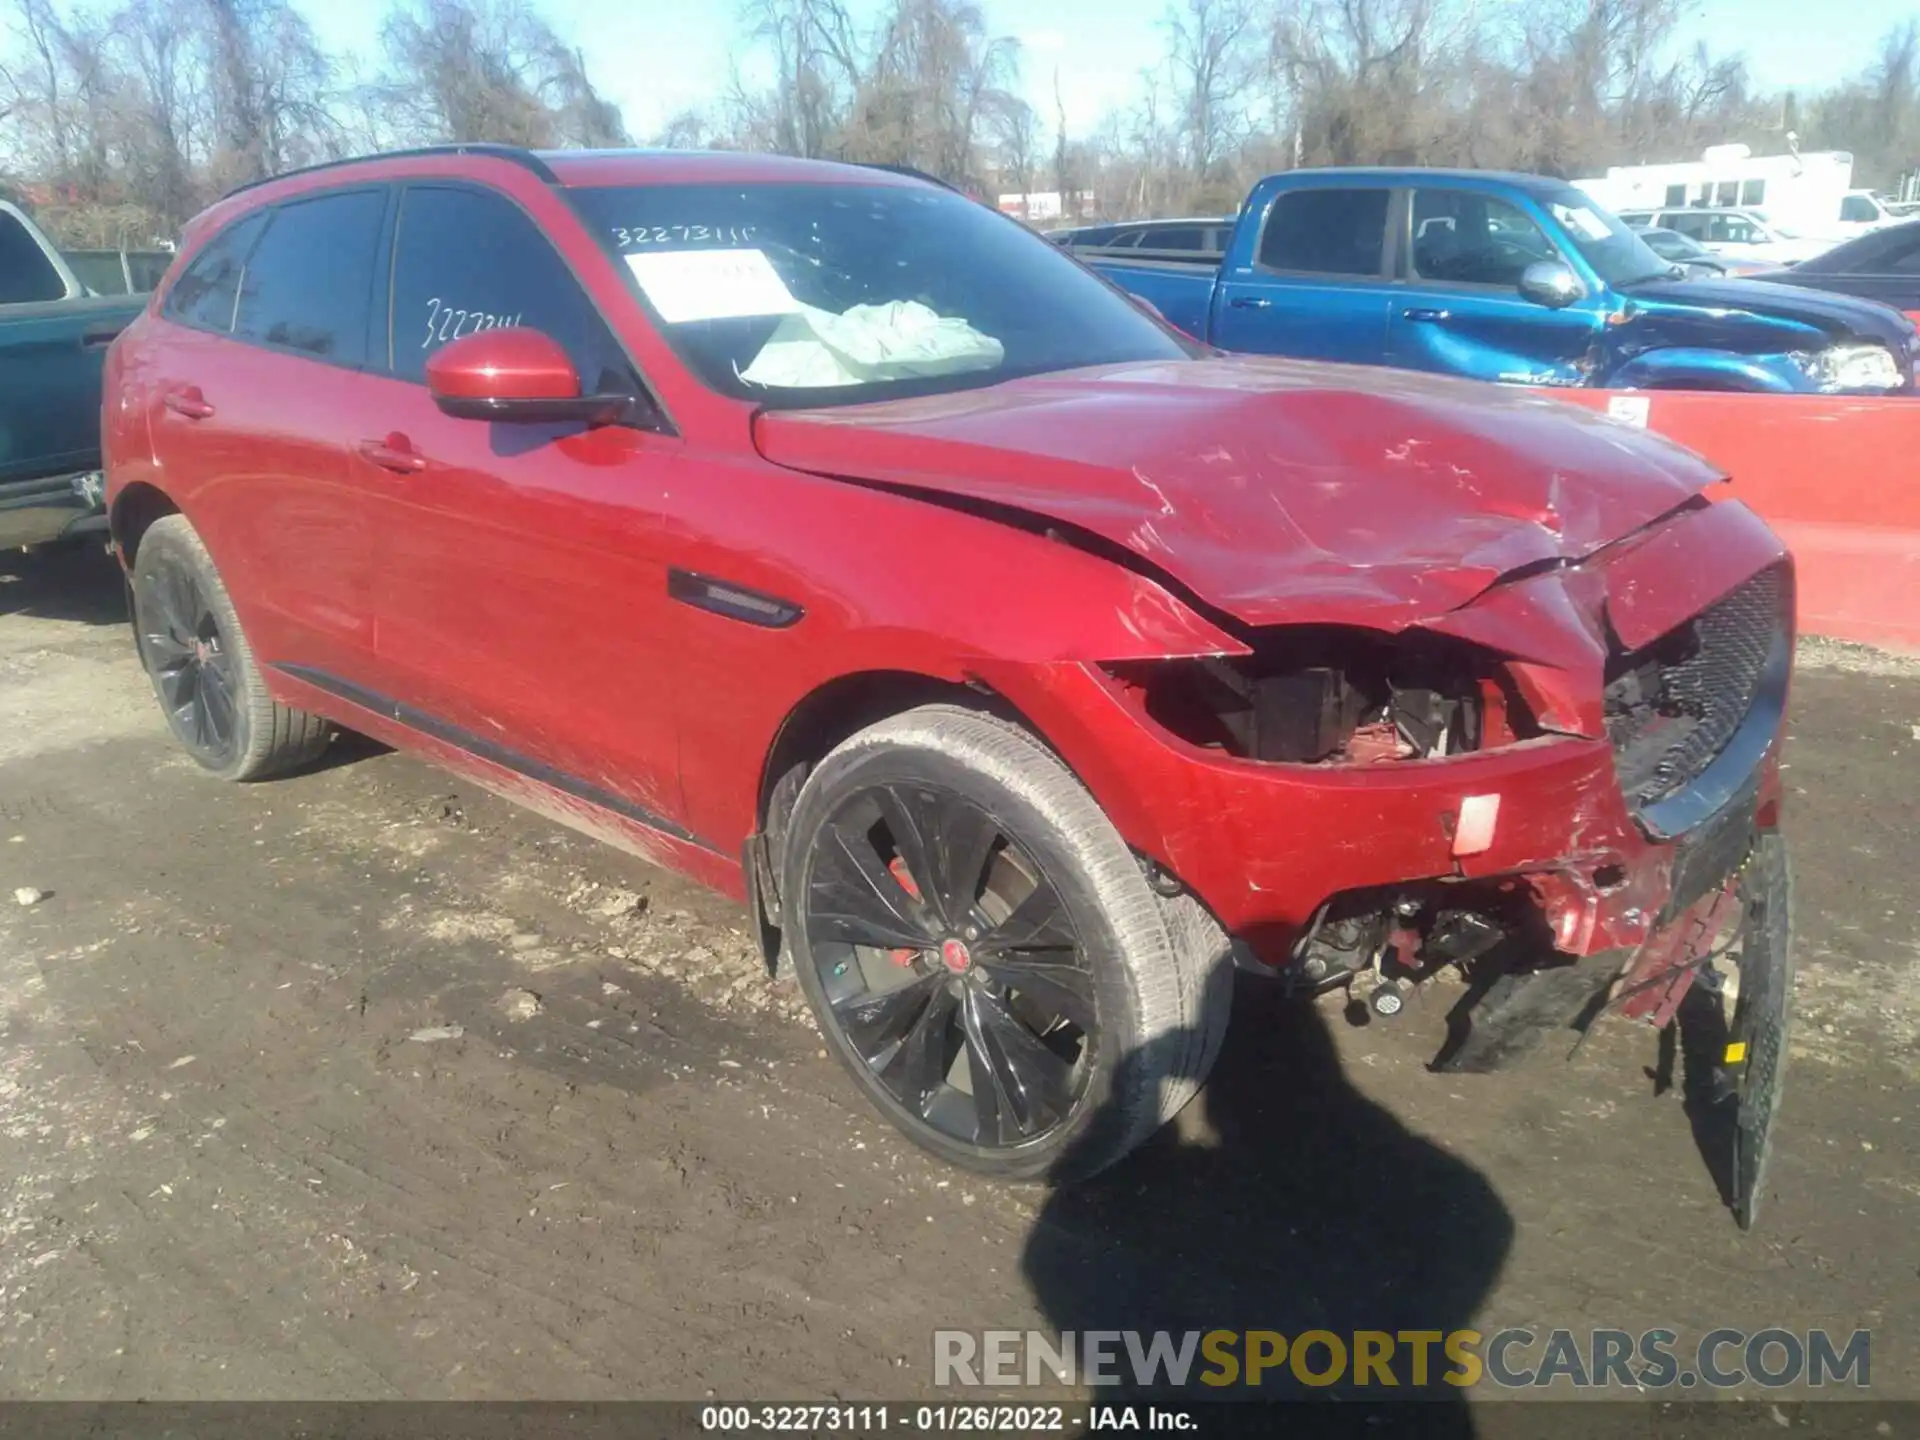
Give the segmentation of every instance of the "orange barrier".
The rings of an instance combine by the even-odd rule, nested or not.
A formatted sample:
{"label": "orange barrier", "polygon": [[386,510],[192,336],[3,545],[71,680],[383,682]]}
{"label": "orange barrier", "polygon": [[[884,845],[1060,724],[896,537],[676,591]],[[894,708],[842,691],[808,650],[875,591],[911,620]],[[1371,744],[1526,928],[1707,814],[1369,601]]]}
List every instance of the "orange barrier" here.
{"label": "orange barrier", "polygon": [[1767,520],[1794,551],[1798,574],[1799,625],[1804,632],[1920,652],[1920,398],[1853,398],[1669,391],[1636,392],[1555,390],[1555,397],[1596,408],[1628,423],[1644,425],[1696,451],[1730,474],[1733,483],[1715,490],[1716,498],[1740,498]]}

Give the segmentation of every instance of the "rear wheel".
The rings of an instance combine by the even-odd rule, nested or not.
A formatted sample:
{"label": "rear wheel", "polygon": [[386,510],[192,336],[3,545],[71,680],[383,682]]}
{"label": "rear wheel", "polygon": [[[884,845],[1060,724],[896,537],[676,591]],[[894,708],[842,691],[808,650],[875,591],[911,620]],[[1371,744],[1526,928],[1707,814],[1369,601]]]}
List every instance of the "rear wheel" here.
{"label": "rear wheel", "polygon": [[271,699],[226,590],[202,541],[184,516],[170,515],[155,521],[139,539],[131,581],[137,650],[176,738],[200,766],[224,780],[252,780],[283,772],[315,759],[325,749],[333,730],[320,718]]}
{"label": "rear wheel", "polygon": [[1134,856],[1078,780],[1030,734],[996,718],[953,707],[930,705],[881,722],[846,741],[814,770],[797,798],[782,848],[783,913],[798,979],[835,1053],[883,1114],[925,1149],[964,1167],[1004,1178],[1081,1177],[1116,1161],[1192,1097],[1214,1056],[1232,990],[1223,937],[1190,896],[1166,903],[1151,891]]}

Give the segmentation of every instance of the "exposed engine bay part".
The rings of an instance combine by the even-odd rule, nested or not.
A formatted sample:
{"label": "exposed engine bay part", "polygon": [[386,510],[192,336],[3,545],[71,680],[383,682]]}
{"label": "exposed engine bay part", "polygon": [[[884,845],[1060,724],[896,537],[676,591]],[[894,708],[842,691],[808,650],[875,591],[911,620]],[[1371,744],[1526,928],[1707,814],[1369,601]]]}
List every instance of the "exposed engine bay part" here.
{"label": "exposed engine bay part", "polygon": [[1368,763],[1437,758],[1506,744],[1535,732],[1497,659],[1463,643],[1420,631],[1393,635],[1341,627],[1313,626],[1265,632],[1246,656],[1127,663],[1110,667],[1115,677],[1135,691],[1149,718],[1184,740],[1244,758],[1275,763]]}

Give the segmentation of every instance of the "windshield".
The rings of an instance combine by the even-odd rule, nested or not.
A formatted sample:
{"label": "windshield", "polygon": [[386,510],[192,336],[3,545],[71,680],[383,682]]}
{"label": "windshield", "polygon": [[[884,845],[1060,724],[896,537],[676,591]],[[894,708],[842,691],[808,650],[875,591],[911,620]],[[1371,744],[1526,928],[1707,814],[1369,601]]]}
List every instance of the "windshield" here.
{"label": "windshield", "polygon": [[1666,259],[1683,262],[1688,260],[1711,259],[1711,254],[1693,241],[1677,232],[1660,229],[1650,229],[1637,232],[1644,243],[1657,254]]}
{"label": "windshield", "polygon": [[860,401],[981,386],[1014,377],[1124,361],[1177,359],[1196,353],[1118,292],[1041,238],[960,194],[928,186],[816,184],[708,184],[575,189],[569,195],[576,207],[621,261],[670,345],[704,382],[723,393],[775,406]]}
{"label": "windshield", "polygon": [[1541,197],[1544,203],[1579,252],[1603,282],[1616,289],[1655,279],[1669,278],[1672,265],[1651,250],[1637,234],[1609,212],[1600,208],[1585,196],[1570,187]]}

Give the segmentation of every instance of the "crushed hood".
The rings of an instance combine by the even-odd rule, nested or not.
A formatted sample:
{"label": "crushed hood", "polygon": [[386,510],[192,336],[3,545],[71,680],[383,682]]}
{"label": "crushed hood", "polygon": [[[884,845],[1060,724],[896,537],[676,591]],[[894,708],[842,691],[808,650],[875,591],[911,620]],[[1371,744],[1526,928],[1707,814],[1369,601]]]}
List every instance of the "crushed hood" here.
{"label": "crushed hood", "polygon": [[1228,357],[1083,369],[935,397],[812,410],[763,412],[756,420],[756,442],[769,461],[808,472],[1010,509],[1076,528],[1130,550],[1205,602],[1249,625],[1338,621],[1395,629],[1458,608],[1513,570],[1586,555],[1645,526],[1723,476],[1707,463],[1661,438],[1530,393],[1383,369]]}

